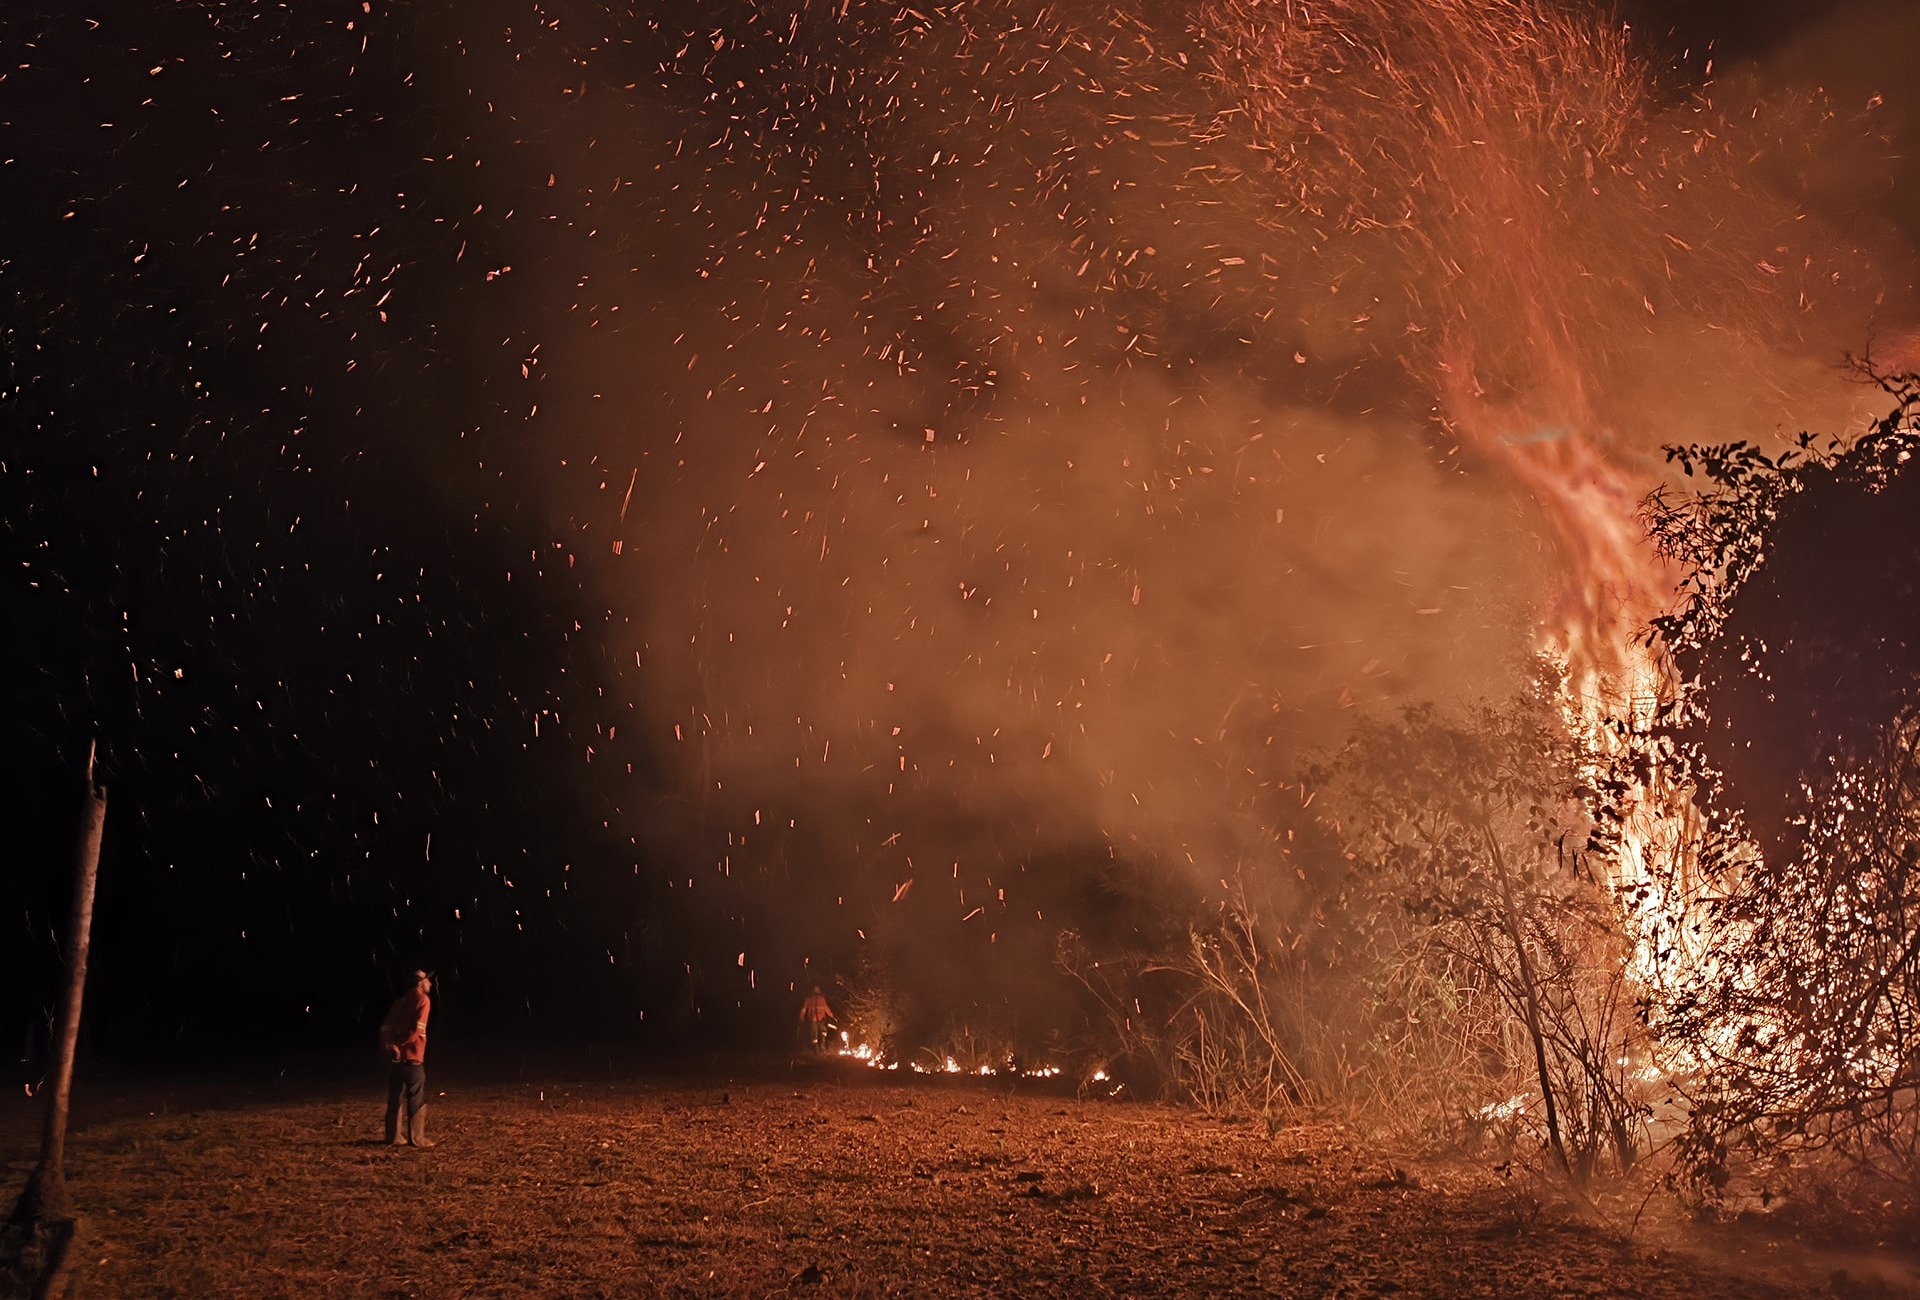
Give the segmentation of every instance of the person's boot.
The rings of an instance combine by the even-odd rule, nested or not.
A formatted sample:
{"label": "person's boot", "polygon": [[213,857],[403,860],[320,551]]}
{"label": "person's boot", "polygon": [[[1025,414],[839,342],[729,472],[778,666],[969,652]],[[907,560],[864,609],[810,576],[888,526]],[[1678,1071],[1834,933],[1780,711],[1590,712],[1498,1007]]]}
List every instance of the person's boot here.
{"label": "person's boot", "polygon": [[408,1139],[414,1147],[423,1149],[432,1147],[436,1144],[426,1136],[425,1106],[413,1109],[408,1120]]}

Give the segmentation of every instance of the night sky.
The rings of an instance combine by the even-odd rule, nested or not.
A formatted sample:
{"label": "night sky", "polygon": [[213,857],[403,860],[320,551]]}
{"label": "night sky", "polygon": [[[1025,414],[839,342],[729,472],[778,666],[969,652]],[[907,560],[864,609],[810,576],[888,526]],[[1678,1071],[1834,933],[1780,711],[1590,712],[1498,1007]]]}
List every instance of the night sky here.
{"label": "night sky", "polygon": [[[1637,5],[1631,37],[1598,11],[1346,0],[1290,27],[1279,6],[785,3],[634,6],[505,3],[54,5],[25,0],[0,13],[0,684],[6,729],[0,959],[7,1043],[42,1050],[84,755],[96,736],[110,799],[88,1015],[92,1045],[125,1056],[352,1039],[415,963],[438,971],[448,1033],[759,1041],[792,1016],[796,988],[880,971],[930,1005],[1060,1019],[1048,973],[1061,929],[1106,946],[1147,945],[1243,865],[1285,863],[1305,916],[1335,867],[1292,849],[1299,765],[1358,709],[1502,689],[1544,637],[1610,626],[1585,509],[1628,520],[1667,443],[1850,428],[1877,403],[1838,367],[1848,353],[1916,365],[1916,22],[1903,5],[1853,5],[1814,24],[1795,6]],[[1578,446],[1604,466],[1610,497],[1572,480]]]}

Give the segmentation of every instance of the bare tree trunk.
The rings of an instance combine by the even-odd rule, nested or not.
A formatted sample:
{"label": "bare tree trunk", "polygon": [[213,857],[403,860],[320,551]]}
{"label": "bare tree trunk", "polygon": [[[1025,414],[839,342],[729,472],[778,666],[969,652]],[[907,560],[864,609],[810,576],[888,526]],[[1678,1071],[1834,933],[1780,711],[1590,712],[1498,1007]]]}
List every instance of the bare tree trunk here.
{"label": "bare tree trunk", "polygon": [[64,1179],[64,1153],[73,1063],[77,1045],[99,858],[106,808],[106,790],[94,780],[94,752],[90,745],[87,770],[87,797],[76,847],[75,865],[76,883],[69,929],[66,979],[53,1067],[53,1092],[47,1104],[40,1162],[14,1210],[15,1223],[71,1218]]}
{"label": "bare tree trunk", "polygon": [[1555,1092],[1551,1082],[1539,1007],[1538,989],[1506,863],[1491,828],[1483,823],[1482,831],[1495,867],[1500,887],[1505,924],[1515,949],[1523,985],[1528,1032],[1534,1049],[1538,1078],[1542,1092],[1550,1147],[1563,1172],[1578,1183],[1561,1134]]}

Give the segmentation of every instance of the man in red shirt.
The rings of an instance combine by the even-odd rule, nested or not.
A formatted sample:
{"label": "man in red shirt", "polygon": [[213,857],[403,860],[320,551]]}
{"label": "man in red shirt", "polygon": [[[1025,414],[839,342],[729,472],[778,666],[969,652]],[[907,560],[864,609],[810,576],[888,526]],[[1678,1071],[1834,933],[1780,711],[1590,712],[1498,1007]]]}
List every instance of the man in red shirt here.
{"label": "man in red shirt", "polygon": [[799,1014],[799,1021],[808,1033],[810,1049],[815,1052],[824,1052],[828,1041],[828,1024],[834,1014],[818,986],[814,986],[803,1002]]}
{"label": "man in red shirt", "polygon": [[427,1095],[424,1062],[428,1021],[431,1009],[431,977],[426,971],[413,971],[413,987],[394,1002],[381,1027],[380,1036],[390,1064],[389,1093],[385,1124],[386,1140],[393,1145],[411,1144],[420,1149],[435,1145],[426,1135],[424,1115]]}

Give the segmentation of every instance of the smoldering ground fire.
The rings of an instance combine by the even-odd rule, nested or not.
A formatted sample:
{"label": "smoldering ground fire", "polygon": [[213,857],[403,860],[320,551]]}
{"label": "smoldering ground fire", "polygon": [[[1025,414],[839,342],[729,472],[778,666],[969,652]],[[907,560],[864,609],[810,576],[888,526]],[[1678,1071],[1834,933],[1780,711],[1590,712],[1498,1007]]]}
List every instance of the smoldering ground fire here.
{"label": "smoldering ground fire", "polygon": [[[1511,693],[1540,649],[1567,668],[1572,705],[1655,691],[1630,643],[1669,592],[1633,513],[1663,473],[1660,445],[1857,427],[1880,400],[1840,367],[1847,352],[1913,364],[1912,198],[1890,187],[1914,112],[1887,87],[1812,70],[1821,31],[1732,70],[1588,6],[1220,3],[1181,6],[740,4],[692,12],[379,10],[310,30],[296,17],[98,37],[41,20],[76,67],[112,41],[112,112],[75,90],[67,117],[105,135],[40,151],[54,239],[84,228],[111,287],[95,310],[16,258],[18,406],[53,430],[88,389],[86,365],[31,359],[58,340],[32,314],[50,304],[102,338],[139,319],[126,403],[164,406],[127,439],[97,411],[107,496],[59,451],[27,446],[6,478],[61,474],[63,514],[10,509],[33,580],[86,600],[114,660],[74,694],[117,718],[121,770],[149,786],[154,862],[185,863],[198,809],[251,809],[220,865],[234,952],[286,931],[324,960],[434,959],[488,1008],[619,1007],[624,1031],[692,1018],[784,1022],[790,991],[834,981],[894,996],[910,1051],[973,1029],[1033,1054],[1170,1012],[1106,973],[1187,947],[1194,918],[1229,922],[1195,969],[1322,933],[1347,860],[1301,777],[1365,713]],[[81,522],[134,519],[90,588]],[[324,941],[268,879],[279,875],[342,919]],[[279,85],[281,45],[315,62],[314,85]],[[1887,20],[1882,49],[1912,44],[1911,20]]]}

